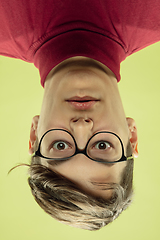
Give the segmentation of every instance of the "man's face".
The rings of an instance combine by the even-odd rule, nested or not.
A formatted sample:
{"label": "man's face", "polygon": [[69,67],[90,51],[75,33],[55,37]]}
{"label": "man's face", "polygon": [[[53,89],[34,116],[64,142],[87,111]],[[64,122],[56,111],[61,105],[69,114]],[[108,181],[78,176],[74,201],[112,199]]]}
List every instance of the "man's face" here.
{"label": "man's face", "polygon": [[[125,154],[126,156],[126,148],[129,137],[129,131],[118,89],[116,80],[112,72],[103,65],[95,61],[89,59],[81,58],[80,60],[76,59],[61,68],[45,81],[45,89],[41,112],[38,124],[37,135],[39,140],[46,131],[52,129],[64,129],[68,131],[72,134],[76,141],[79,149],[84,149],[90,137],[97,132],[102,131],[107,131],[115,133],[121,138],[124,148]],[[110,191],[104,191],[95,184],[104,183],[120,183],[122,172],[126,165],[126,162],[122,162],[113,164],[104,164],[93,161],[83,154],[79,154],[66,161],[62,161],[57,165],[48,164],[46,159],[42,159],[42,164],[43,164],[53,170],[55,170],[78,185],[82,189],[88,193],[95,196],[100,196],[107,199],[110,195]],[[93,100],[87,103],[79,102],[83,96],[85,100],[90,99]]]}

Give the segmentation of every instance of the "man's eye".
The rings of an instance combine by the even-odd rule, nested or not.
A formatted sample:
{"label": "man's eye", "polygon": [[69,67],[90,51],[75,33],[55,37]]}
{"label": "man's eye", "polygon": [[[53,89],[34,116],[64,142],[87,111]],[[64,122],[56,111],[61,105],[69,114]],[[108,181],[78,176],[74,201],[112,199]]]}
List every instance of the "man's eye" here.
{"label": "man's eye", "polygon": [[52,147],[56,149],[57,150],[65,150],[69,148],[69,145],[67,143],[60,141],[53,143]]}
{"label": "man's eye", "polygon": [[101,150],[106,150],[110,148],[111,147],[110,143],[109,143],[105,141],[100,141],[102,142],[99,142],[95,144],[95,148]]}

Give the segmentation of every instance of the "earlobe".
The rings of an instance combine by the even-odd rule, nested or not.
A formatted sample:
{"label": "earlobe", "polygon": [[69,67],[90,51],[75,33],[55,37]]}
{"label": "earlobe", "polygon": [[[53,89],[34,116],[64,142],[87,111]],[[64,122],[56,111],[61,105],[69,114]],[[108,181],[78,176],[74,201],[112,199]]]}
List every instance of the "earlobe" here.
{"label": "earlobe", "polygon": [[126,118],[127,121],[130,134],[130,141],[132,149],[132,152],[133,156],[137,158],[139,154],[138,151],[138,140],[137,129],[136,124],[134,120],[135,119],[130,118]]}
{"label": "earlobe", "polygon": [[34,152],[34,148],[37,137],[37,130],[39,118],[39,115],[35,115],[37,116],[34,116],[32,120],[30,132],[29,147],[29,153],[31,156]]}

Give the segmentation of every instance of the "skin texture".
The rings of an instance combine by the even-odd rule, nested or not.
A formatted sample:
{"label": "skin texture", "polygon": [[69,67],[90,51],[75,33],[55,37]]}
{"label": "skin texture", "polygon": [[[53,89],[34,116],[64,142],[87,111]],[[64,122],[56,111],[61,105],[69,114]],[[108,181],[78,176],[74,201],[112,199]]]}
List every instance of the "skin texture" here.
{"label": "skin texture", "polygon": [[[74,137],[77,143],[79,149],[84,149],[87,142],[92,135],[99,131],[110,131],[117,134],[122,140],[126,156],[126,147],[129,139],[131,143],[133,154],[136,158],[138,156],[137,145],[137,132],[136,125],[133,119],[129,118],[126,119],[115,76],[108,68],[101,63],[91,59],[83,57],[75,57],[64,61],[51,71],[46,80],[44,88],[44,96],[40,116],[35,116],[32,121],[30,137],[30,154],[34,153],[35,142],[36,138],[40,139],[45,132],[50,129],[61,128],[69,131]],[[41,160],[42,164],[53,170],[58,172],[77,184],[82,189],[89,194],[102,197],[108,199],[111,193],[109,190],[102,190],[102,183],[119,183],[120,181],[122,172],[126,165],[126,162],[122,162],[114,164],[106,165],[102,163],[94,162],[82,154],[78,154],[70,159],[57,165],[50,165],[45,158]],[[67,100],[76,96],[80,97],[89,96],[98,100],[91,108],[83,110],[76,109],[69,104]]]}

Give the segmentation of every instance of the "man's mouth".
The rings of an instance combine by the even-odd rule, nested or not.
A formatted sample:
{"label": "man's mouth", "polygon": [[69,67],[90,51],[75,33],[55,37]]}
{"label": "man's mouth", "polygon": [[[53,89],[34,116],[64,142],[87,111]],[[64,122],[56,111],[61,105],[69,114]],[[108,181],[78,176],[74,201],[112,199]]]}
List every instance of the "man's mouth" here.
{"label": "man's mouth", "polygon": [[96,102],[99,101],[99,100],[92,97],[87,96],[83,97],[79,97],[75,96],[76,97],[73,97],[67,100],[67,101],[72,107],[77,109],[80,110],[85,110],[89,109],[94,106]]}

